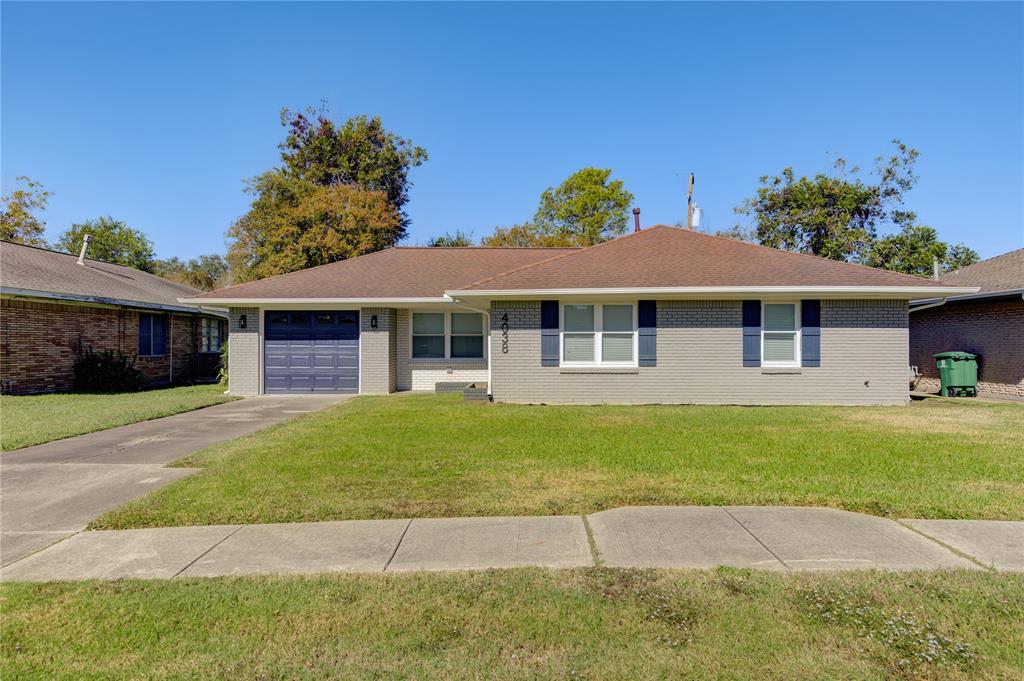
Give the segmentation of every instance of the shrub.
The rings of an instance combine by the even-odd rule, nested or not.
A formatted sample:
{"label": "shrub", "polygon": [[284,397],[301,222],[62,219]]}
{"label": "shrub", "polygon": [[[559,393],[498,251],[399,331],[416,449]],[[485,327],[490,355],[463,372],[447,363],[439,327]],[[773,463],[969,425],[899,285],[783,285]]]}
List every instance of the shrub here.
{"label": "shrub", "polygon": [[227,386],[228,382],[228,343],[226,340],[221,347],[221,351],[220,364],[218,372],[218,383]]}
{"label": "shrub", "polygon": [[119,351],[104,350],[96,353],[90,348],[79,346],[76,351],[76,356],[73,369],[73,387],[76,392],[131,392],[143,390],[147,382],[145,375],[135,366],[135,360]]}

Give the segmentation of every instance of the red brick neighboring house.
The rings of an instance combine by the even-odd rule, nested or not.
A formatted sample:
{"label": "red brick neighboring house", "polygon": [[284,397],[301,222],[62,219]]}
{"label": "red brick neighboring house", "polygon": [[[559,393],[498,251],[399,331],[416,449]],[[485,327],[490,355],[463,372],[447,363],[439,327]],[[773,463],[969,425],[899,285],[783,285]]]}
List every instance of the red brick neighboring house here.
{"label": "red brick neighboring house", "polygon": [[197,295],[197,290],[136,269],[86,258],[80,265],[77,256],[0,241],[0,393],[19,394],[66,391],[72,389],[73,367],[77,347],[120,351],[136,359],[136,364],[154,385],[215,380],[219,366],[219,349],[227,333],[225,311],[180,303],[177,299]]}
{"label": "red brick neighboring house", "polygon": [[1024,249],[1019,249],[946,274],[940,278],[942,283],[958,286],[979,286],[979,293],[916,302],[910,306],[910,359],[923,375],[917,389],[933,392],[939,391],[939,380],[933,357],[935,353],[954,350],[968,351],[979,355],[979,393],[1024,399]]}

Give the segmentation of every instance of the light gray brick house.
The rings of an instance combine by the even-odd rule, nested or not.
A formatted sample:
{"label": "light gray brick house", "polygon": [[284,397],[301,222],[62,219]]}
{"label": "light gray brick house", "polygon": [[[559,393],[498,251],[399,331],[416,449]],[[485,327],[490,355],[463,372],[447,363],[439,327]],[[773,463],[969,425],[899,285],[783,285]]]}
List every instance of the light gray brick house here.
{"label": "light gray brick house", "polygon": [[235,394],[334,392],[382,394],[406,390],[433,390],[438,383],[484,383],[494,401],[545,403],[901,404],[908,401],[908,305],[913,300],[973,292],[975,288],[945,286],[938,282],[724,239],[673,227],[659,226],[584,249],[399,248],[187,298],[183,302],[230,308],[229,390]]}

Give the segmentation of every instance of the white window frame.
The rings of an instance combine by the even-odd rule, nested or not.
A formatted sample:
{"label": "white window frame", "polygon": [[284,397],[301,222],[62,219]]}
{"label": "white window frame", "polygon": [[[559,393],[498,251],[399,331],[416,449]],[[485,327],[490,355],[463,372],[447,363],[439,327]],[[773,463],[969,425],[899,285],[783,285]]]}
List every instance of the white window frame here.
{"label": "white window frame", "polygon": [[[801,300],[761,300],[760,354],[762,367],[789,368],[802,366],[801,352],[802,348],[802,321]],[[765,350],[765,333],[790,333],[779,331],[765,331],[765,305],[794,305],[794,361],[767,361],[764,354]]]}
{"label": "white window frame", "polygon": [[[451,357],[451,340],[453,336],[452,331],[451,314],[474,314],[469,310],[453,310],[417,309],[409,311],[409,331],[408,335],[409,345],[409,361],[416,363],[437,363],[441,362],[470,363],[479,363],[487,360],[488,352],[488,337],[489,315],[480,311],[482,333],[481,331],[483,353],[481,357],[463,357],[455,358]],[[413,315],[420,313],[435,314],[443,314],[444,324],[444,357],[416,357],[413,353]],[[467,336],[472,334],[454,334],[458,336]]]}
{"label": "white window frame", "polygon": [[[603,301],[581,300],[579,301],[559,301],[559,365],[567,367],[638,367],[638,301],[633,300],[619,301]],[[609,362],[603,361],[602,353],[603,349],[603,309],[605,305],[627,305],[631,305],[633,321],[632,339],[633,357],[631,361],[625,362]],[[564,337],[566,333],[573,334],[586,333],[588,332],[566,332],[564,328],[564,310],[566,305],[592,305],[594,309],[594,362],[580,362],[566,361],[564,357]],[[622,331],[607,332],[616,335],[630,333]]]}

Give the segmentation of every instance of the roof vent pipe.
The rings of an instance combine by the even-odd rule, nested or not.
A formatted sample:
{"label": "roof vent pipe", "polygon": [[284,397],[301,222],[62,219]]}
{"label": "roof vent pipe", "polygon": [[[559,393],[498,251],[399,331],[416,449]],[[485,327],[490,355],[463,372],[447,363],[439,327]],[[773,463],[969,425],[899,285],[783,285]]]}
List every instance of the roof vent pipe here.
{"label": "roof vent pipe", "polygon": [[85,265],[85,260],[88,249],[90,243],[92,238],[91,234],[86,233],[83,238],[83,242],[79,257],[77,261],[79,265]]}
{"label": "roof vent pipe", "polygon": [[933,279],[937,282],[940,278],[940,273],[939,262],[937,257],[933,257]]}
{"label": "roof vent pipe", "polygon": [[640,222],[640,210],[637,206],[632,210],[634,218],[634,231],[637,232],[641,231]]}

